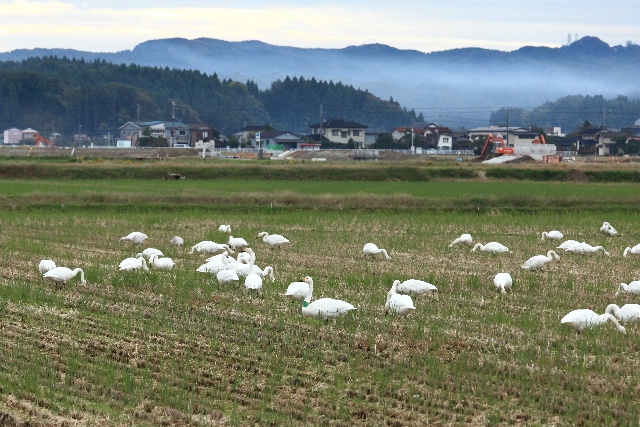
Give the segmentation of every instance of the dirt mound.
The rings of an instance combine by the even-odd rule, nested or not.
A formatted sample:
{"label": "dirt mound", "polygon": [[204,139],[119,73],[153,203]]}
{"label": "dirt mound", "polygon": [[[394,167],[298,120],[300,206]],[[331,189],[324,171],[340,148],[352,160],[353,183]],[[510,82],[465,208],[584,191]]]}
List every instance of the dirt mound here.
{"label": "dirt mound", "polygon": [[513,160],[509,161],[509,163],[538,163],[538,161],[528,155],[524,155],[522,156],[517,158]]}
{"label": "dirt mound", "polygon": [[581,171],[574,169],[572,169],[568,171],[567,176],[568,180],[572,181],[581,182],[587,182],[589,181],[589,177]]}

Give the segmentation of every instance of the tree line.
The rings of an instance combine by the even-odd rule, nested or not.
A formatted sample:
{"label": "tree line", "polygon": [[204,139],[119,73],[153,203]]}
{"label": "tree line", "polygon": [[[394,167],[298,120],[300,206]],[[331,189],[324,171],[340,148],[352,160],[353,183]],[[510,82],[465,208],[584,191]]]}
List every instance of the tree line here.
{"label": "tree line", "polygon": [[502,108],[492,113],[490,119],[491,123],[509,124],[509,126],[524,127],[535,127],[544,128],[554,126],[560,126],[565,133],[569,134],[580,130],[586,121],[597,127],[606,127],[612,129],[621,129],[633,125],[640,117],[640,100],[620,95],[613,99],[606,100],[602,95],[573,95],[560,98],[554,102],[548,101],[541,105],[529,110],[521,108]]}
{"label": "tree line", "polygon": [[254,81],[243,83],[195,71],[110,63],[103,60],[87,61],[80,59],[45,57],[32,58],[19,62],[0,62],[0,126],[4,129],[15,127],[22,129],[29,127],[39,130],[42,135],[55,132],[63,134],[85,133],[97,135],[117,132],[119,127],[128,121],[172,120],[172,116],[186,124],[208,124],[225,134],[237,132],[247,125],[269,123],[274,129],[308,133],[310,125],[319,122],[323,111],[323,118],[340,117],[384,130],[403,124],[419,121],[423,117],[401,107],[397,102],[381,100],[368,92],[344,84],[296,77],[275,81],[267,90],[261,90]]}

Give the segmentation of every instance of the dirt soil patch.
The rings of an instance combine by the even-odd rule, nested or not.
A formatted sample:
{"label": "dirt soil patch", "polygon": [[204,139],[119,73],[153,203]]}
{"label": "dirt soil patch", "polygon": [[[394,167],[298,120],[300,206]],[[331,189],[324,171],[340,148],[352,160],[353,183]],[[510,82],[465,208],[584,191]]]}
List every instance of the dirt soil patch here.
{"label": "dirt soil patch", "polygon": [[584,173],[583,172],[576,169],[572,169],[568,171],[567,176],[568,180],[572,181],[581,182],[587,182],[590,180],[588,176]]}
{"label": "dirt soil patch", "polygon": [[512,160],[508,162],[511,163],[540,163],[529,155],[525,155]]}

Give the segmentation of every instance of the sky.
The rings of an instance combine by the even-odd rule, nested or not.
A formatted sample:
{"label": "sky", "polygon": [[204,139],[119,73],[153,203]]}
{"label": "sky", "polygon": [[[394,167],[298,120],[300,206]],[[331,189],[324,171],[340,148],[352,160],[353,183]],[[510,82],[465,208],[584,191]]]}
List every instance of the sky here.
{"label": "sky", "polygon": [[138,44],[148,40],[180,37],[188,39],[211,38],[233,41],[258,40],[275,45],[308,48],[341,48],[353,45],[379,43],[398,48],[430,52],[469,47],[512,51],[524,46],[560,47],[576,37],[595,36],[612,46],[640,42],[640,8],[635,0],[596,1],[592,0],[451,0],[437,2],[430,0],[326,0],[319,2],[284,0],[265,1],[249,0],[224,1],[210,0],[88,0],[82,1],[60,0],[45,1],[23,0],[0,0],[0,52],[36,48],[63,48],[94,52],[113,52],[132,49]]}

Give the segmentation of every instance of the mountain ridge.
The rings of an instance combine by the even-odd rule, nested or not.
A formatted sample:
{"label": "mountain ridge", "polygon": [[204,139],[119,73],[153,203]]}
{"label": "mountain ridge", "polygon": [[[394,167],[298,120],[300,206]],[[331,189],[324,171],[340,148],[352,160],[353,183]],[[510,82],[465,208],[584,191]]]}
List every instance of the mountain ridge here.
{"label": "mountain ridge", "polygon": [[131,49],[117,52],[85,52],[72,49],[20,49],[0,54],[0,61],[20,61],[29,57],[54,56],[148,66],[198,70],[208,74],[216,73],[220,78],[254,82],[266,89],[275,81],[296,76],[343,83],[367,90],[383,99],[392,98],[408,108],[421,112],[430,120],[444,116],[448,125],[456,125],[456,118],[448,112],[458,108],[468,121],[486,124],[490,110],[506,106],[530,107],[573,94],[636,97],[640,94],[640,84],[632,77],[640,72],[640,45],[612,46],[596,37],[586,36],[568,45],[559,47],[527,46],[511,51],[467,47],[426,53],[415,50],[400,49],[380,43],[349,46],[337,49],[278,46],[255,40],[236,42],[210,38],[185,39],[179,38],[148,40]]}

